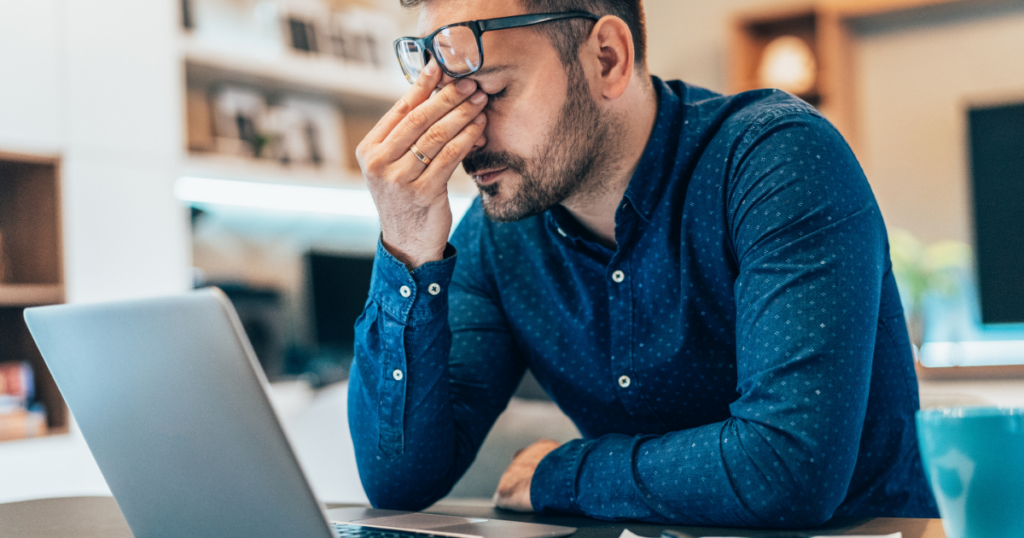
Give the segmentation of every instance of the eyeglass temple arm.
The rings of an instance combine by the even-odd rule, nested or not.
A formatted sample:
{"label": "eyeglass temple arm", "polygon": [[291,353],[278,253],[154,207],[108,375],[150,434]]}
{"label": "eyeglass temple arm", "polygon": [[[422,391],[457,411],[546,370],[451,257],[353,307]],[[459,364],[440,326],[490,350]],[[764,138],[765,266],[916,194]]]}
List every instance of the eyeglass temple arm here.
{"label": "eyeglass temple arm", "polygon": [[572,12],[537,14],[524,15],[477,21],[478,28],[481,32],[528,26],[539,24],[551,21],[574,18],[586,18],[596,22],[600,17],[591,13],[580,11]]}

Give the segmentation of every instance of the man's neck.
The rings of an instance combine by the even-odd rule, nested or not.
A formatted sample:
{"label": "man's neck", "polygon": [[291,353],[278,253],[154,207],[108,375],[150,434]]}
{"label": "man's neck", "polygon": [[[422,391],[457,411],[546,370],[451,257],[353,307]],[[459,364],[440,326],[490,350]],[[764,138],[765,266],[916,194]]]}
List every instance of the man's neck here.
{"label": "man's neck", "polygon": [[621,144],[615,144],[620,150],[615,158],[609,161],[599,190],[574,197],[563,202],[563,207],[579,221],[585,229],[594,235],[601,244],[614,249],[617,245],[615,234],[615,215],[647,145],[657,116],[658,103],[655,91],[650,83],[630,89],[629,102],[619,103],[620,119],[610,136],[621,137]]}

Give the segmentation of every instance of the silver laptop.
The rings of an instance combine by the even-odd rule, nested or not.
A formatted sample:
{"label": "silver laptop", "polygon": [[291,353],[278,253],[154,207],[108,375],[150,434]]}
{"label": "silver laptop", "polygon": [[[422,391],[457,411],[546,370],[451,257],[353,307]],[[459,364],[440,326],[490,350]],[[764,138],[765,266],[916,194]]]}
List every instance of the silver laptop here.
{"label": "silver laptop", "polygon": [[459,537],[529,538],[566,536],[576,528],[370,509],[325,510],[312,491],[267,396],[267,382],[228,297],[214,288],[172,297],[87,305],[63,305],[26,309],[26,322],[129,526],[136,537],[261,538],[296,536],[307,538],[365,535],[368,529],[384,529]]}

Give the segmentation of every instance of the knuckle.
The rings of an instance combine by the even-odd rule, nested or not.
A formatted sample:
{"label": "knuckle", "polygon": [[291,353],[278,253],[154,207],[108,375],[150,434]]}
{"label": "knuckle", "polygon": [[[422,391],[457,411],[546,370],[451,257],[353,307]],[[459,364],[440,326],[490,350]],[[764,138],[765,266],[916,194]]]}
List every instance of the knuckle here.
{"label": "knuckle", "polygon": [[427,125],[428,119],[423,111],[419,109],[413,109],[406,115],[406,119],[411,127],[418,129],[425,128]]}
{"label": "knuckle", "polygon": [[412,108],[406,98],[403,97],[397,101],[392,108],[392,111],[398,114],[405,115],[412,111]]}
{"label": "knuckle", "polygon": [[444,146],[437,157],[442,161],[447,163],[457,161],[461,155],[461,149],[458,145],[450,143]]}
{"label": "knuckle", "polygon": [[424,136],[425,140],[429,145],[442,146],[447,142],[450,137],[444,128],[436,125],[426,132]]}
{"label": "knuckle", "polygon": [[366,175],[375,178],[379,178],[383,176],[385,171],[385,166],[381,159],[376,157],[371,157],[365,161],[364,167]]}

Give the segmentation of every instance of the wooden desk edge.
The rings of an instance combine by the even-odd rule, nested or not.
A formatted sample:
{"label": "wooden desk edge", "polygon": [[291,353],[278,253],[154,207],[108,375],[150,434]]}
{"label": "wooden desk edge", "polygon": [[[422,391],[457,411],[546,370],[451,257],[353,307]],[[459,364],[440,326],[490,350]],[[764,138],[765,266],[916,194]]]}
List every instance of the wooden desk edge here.
{"label": "wooden desk edge", "polygon": [[[0,504],[0,528],[5,538],[42,538],[74,536],[78,538],[131,538],[131,533],[113,497],[65,497],[31,500]],[[673,526],[635,522],[610,522],[570,516],[545,516],[498,511],[485,505],[441,502],[429,508],[427,512],[459,516],[491,517],[497,519],[528,521],[578,527],[577,538],[617,538],[626,527],[640,536],[659,536],[662,529],[673,528],[699,536],[770,537],[786,533],[775,530],[712,528]],[[833,522],[811,532],[826,535],[887,535],[898,531],[903,533],[903,538],[946,538],[939,519],[913,519],[877,518]],[[328,503],[327,508],[340,508],[366,505],[351,503]]]}

